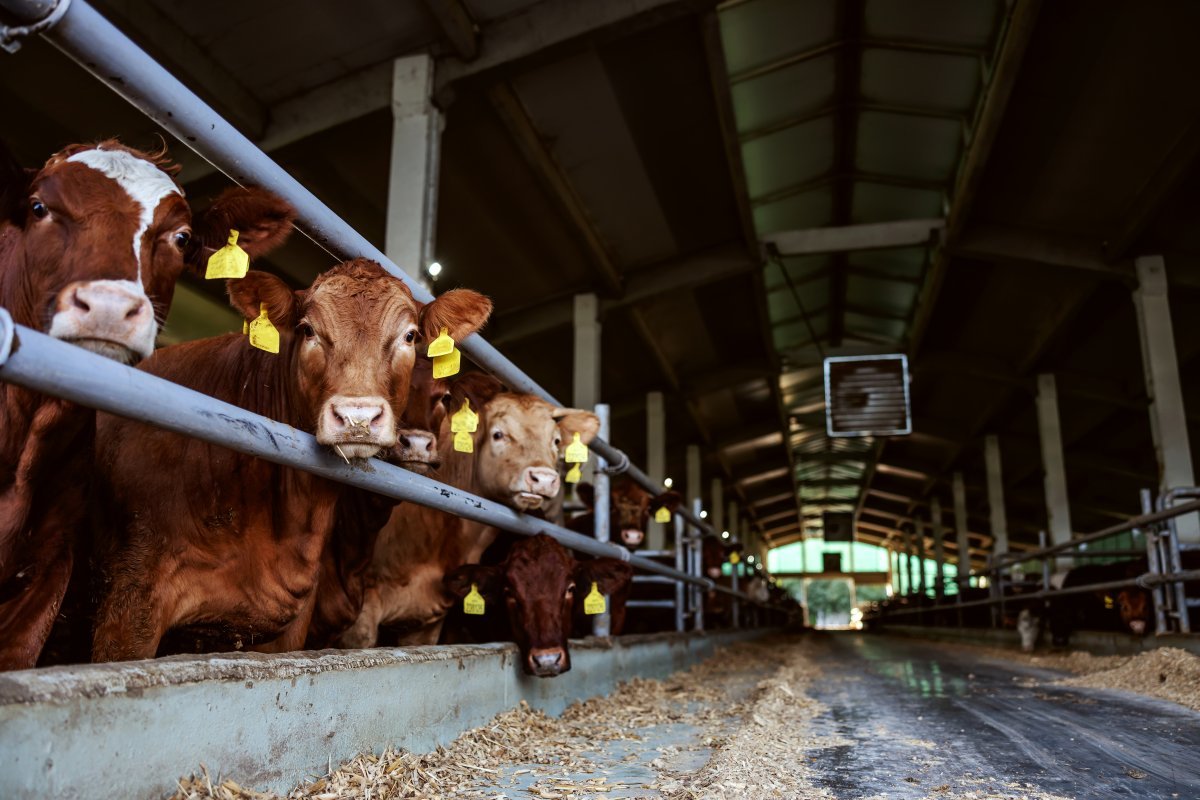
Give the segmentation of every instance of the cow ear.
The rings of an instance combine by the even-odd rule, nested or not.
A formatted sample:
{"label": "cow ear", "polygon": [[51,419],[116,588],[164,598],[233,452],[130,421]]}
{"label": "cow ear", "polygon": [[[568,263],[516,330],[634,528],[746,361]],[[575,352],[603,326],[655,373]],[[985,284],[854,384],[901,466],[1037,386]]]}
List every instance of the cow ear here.
{"label": "cow ear", "polygon": [[556,408],[552,413],[552,418],[557,422],[559,427],[564,433],[568,443],[572,440],[575,433],[580,433],[582,443],[588,443],[598,434],[599,420],[597,416],[590,412],[577,409],[563,408]]}
{"label": "cow ear", "polygon": [[504,392],[504,387],[502,383],[490,375],[480,372],[466,372],[448,381],[447,391],[450,397],[450,410],[455,411],[461,408],[464,399],[468,399],[472,407],[478,411],[499,394]]}
{"label": "cow ear", "polygon": [[263,256],[282,245],[294,229],[295,210],[289,203],[269,191],[258,188],[234,187],[224,191],[209,208],[193,221],[193,243],[188,260],[195,267],[203,268],[212,254],[227,243],[231,230],[238,230],[237,244],[253,259]]}
{"label": "cow ear", "polygon": [[619,592],[629,585],[633,574],[633,567],[627,563],[614,558],[597,558],[591,560],[578,562],[575,571],[575,578],[578,585],[577,594],[581,591],[585,593],[590,590],[590,584],[595,581],[602,593],[610,596]]}
{"label": "cow ear", "polygon": [[467,289],[454,289],[443,294],[430,303],[423,306],[420,313],[420,327],[422,334],[427,342],[432,341],[438,336],[442,328],[446,328],[450,336],[456,342],[460,342],[466,337],[482,328],[490,316],[493,305],[490,299],[474,291]]}
{"label": "cow ear", "polygon": [[469,564],[459,566],[446,574],[443,578],[443,582],[446,589],[452,596],[461,599],[469,593],[472,585],[476,586],[479,592],[488,600],[498,600],[500,592],[501,570],[500,566],[490,565]]}
{"label": "cow ear", "polygon": [[650,509],[652,513],[663,507],[667,508],[671,513],[675,513],[682,503],[682,496],[677,492],[672,490],[661,494],[651,500]]}
{"label": "cow ear", "polygon": [[589,483],[584,482],[576,485],[575,490],[575,494],[577,499],[590,509],[594,509],[595,503],[595,491],[593,486]]}
{"label": "cow ear", "polygon": [[27,204],[27,197],[34,172],[23,168],[2,141],[0,141],[0,222],[8,221],[18,225],[22,224]]}
{"label": "cow ear", "polygon": [[266,304],[269,319],[282,336],[289,334],[299,321],[300,305],[300,294],[293,291],[279,278],[269,273],[252,270],[243,278],[227,281],[227,289],[232,306],[248,320],[254,320],[260,316],[262,304]]}

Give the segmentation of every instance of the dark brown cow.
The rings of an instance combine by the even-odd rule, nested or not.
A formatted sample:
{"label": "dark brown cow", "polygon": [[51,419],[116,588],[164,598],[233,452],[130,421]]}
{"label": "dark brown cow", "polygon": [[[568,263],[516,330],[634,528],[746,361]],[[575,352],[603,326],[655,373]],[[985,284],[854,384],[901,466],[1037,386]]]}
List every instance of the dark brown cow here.
{"label": "dark brown cow", "polygon": [[594,582],[602,594],[613,595],[628,587],[632,572],[628,564],[612,558],[577,560],[569,550],[549,536],[542,534],[512,541],[504,561],[495,565],[464,565],[446,574],[445,585],[455,598],[464,598],[474,584],[487,602],[494,638],[512,637],[521,650],[523,671],[539,677],[554,677],[571,669],[568,639],[572,630],[576,604],[581,603]]}
{"label": "dark brown cow", "polygon": [[[258,190],[230,189],[195,221],[163,153],[147,154],[108,140],[96,145],[72,145],[51,158],[40,170],[24,170],[0,147],[0,303],[18,323],[123,362],[133,363],[150,354],[185,262],[198,266],[237,228],[241,245],[252,258],[280,245],[291,231],[292,208],[273,195]],[[0,384],[0,670],[33,666],[60,607],[75,561],[75,540],[90,484],[95,415],[91,410],[7,384]]]}
{"label": "dark brown cow", "polygon": [[[450,410],[458,411],[466,399],[479,416],[471,454],[455,452],[449,418],[443,420],[438,436],[441,465],[437,478],[445,483],[523,511],[540,511],[560,493],[558,466],[565,445],[578,432],[585,443],[591,441],[598,428],[598,419],[591,412],[559,408],[531,395],[507,393],[495,378],[472,372],[450,383]],[[455,599],[443,586],[443,576],[458,565],[476,563],[497,535],[496,528],[407,502],[398,506],[377,542],[361,616],[340,641],[344,647],[370,647],[377,643],[381,624],[400,630],[402,644],[432,644],[438,641],[444,621]]]}
{"label": "dark brown cow", "polygon": [[[652,515],[664,506],[674,515],[683,500],[678,492],[670,491],[654,496],[628,478],[613,481],[610,496],[609,541],[621,545],[634,552],[645,544],[646,531]],[[594,514],[591,510],[572,518],[567,527],[584,535],[594,535]],[[576,488],[576,496],[590,509],[594,508],[594,488],[591,484],[581,483]]]}
{"label": "dark brown cow", "polygon": [[[103,581],[92,654],[97,661],[152,657],[165,633],[175,628],[229,643],[282,651],[303,645],[312,613],[321,556],[333,527],[341,485],[314,476],[126,419],[99,415],[97,447],[109,533],[99,563]],[[491,311],[490,300],[468,290],[451,291],[422,307],[405,285],[373,262],[358,259],[328,270],[307,291],[293,292],[279,279],[257,271],[228,285],[232,302],[249,321],[258,317],[262,303],[282,337],[279,355],[254,350],[242,335],[233,334],[160,350],[140,368],[314,434],[318,442],[350,458],[368,458],[397,444],[398,422],[406,406],[418,339],[435,337],[443,327],[457,340],[480,327]]]}

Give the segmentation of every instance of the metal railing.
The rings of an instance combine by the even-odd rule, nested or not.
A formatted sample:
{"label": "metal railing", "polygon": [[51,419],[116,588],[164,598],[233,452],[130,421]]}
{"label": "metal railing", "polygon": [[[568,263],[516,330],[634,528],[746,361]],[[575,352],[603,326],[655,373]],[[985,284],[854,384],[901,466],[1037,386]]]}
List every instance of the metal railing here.
{"label": "metal railing", "polygon": [[[622,559],[639,568],[675,580],[681,592],[684,585],[731,594],[751,604],[755,599],[712,581],[678,562],[674,569],[597,538],[585,536],[375,459],[364,467],[349,466],[316,443],[313,437],[289,426],[115,362],[16,324],[0,307],[0,380],[143,422],[397,499],[413,502],[524,535],[545,533],[571,549],[590,555]],[[296,209],[297,228],[336,258],[371,258],[406,284],[418,301],[429,302],[433,295],[399,267],[88,4],[85,0],[73,0],[56,25],[39,34],[237,183],[260,186],[286,199]],[[532,394],[560,406],[559,402],[480,336],[474,333],[459,344],[472,360],[516,391]],[[612,466],[655,495],[662,489],[601,436],[590,444],[603,464]],[[24,21],[46,15],[47,0],[0,0],[0,9]],[[676,524],[686,523],[702,535],[717,535],[695,512],[681,508]]]}

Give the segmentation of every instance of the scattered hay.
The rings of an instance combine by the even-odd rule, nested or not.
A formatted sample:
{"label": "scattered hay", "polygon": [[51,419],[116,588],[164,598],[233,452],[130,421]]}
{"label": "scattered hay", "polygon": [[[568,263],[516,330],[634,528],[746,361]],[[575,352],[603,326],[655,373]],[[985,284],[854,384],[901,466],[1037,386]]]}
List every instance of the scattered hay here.
{"label": "scattered hay", "polygon": [[1200,657],[1178,648],[1158,648],[1124,660],[1113,668],[1062,681],[1062,684],[1092,688],[1125,690],[1170,701],[1200,712]]}

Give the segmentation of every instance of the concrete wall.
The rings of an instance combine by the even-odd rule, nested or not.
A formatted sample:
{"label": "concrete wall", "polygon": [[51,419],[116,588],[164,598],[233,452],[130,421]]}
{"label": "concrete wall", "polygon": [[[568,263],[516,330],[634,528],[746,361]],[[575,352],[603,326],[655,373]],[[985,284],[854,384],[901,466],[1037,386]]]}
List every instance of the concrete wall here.
{"label": "concrete wall", "polygon": [[0,798],[159,798],[172,792],[176,778],[195,771],[202,761],[210,770],[256,788],[283,791],[355,754],[394,745],[418,752],[428,751],[524,700],[554,715],[576,700],[609,692],[619,681],[634,676],[661,677],[709,656],[717,646],[763,634],[762,630],[703,634],[670,634],[622,637],[615,645],[589,640],[571,643],[572,671],[553,679],[528,678],[520,672],[515,645],[503,644],[265,655],[242,653],[0,673]]}

